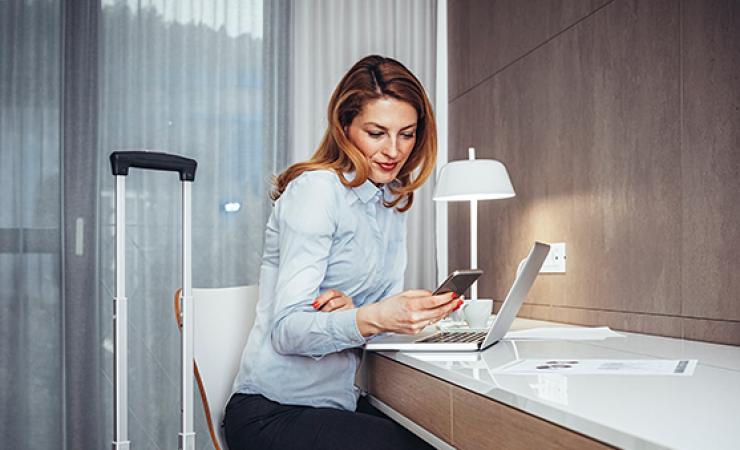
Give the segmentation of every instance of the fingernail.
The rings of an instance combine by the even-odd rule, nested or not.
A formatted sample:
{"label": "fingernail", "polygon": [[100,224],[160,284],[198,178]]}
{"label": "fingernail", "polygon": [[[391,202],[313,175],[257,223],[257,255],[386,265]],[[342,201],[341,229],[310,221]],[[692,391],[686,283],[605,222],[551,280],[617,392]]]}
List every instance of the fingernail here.
{"label": "fingernail", "polygon": [[453,300],[457,298],[459,296],[458,293],[454,292],[453,293],[452,298]]}
{"label": "fingernail", "polygon": [[317,309],[318,305],[318,303],[316,300],[312,305],[314,309]]}

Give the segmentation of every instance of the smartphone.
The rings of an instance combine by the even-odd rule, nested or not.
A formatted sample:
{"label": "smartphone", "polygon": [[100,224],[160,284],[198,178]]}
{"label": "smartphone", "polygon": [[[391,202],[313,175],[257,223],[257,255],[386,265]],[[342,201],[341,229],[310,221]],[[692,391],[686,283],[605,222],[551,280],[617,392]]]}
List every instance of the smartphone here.
{"label": "smartphone", "polygon": [[451,292],[455,292],[459,296],[463,295],[466,290],[478,279],[483,272],[480,270],[455,270],[447,277],[433,293],[432,295],[437,295]]}

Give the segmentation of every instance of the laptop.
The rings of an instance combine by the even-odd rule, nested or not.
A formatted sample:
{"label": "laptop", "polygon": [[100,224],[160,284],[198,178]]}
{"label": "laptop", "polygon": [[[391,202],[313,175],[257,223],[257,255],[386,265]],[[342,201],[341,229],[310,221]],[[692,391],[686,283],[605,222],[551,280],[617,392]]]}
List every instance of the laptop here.
{"label": "laptop", "polygon": [[503,338],[510,328],[541,268],[549,251],[549,245],[539,242],[535,242],[521,269],[517,275],[492,326],[487,330],[456,330],[438,331],[432,334],[426,333],[419,335],[392,334],[379,336],[371,340],[365,344],[365,349],[373,351],[481,351],[491,346]]}

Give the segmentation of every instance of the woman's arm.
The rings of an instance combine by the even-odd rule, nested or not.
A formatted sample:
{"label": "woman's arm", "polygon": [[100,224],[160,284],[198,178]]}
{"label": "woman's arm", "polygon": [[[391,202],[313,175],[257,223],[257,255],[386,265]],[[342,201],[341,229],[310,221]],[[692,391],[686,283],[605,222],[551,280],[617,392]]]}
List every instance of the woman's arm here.
{"label": "woman's arm", "polygon": [[315,311],[313,302],[325,277],[337,222],[335,213],[342,204],[332,174],[321,172],[311,172],[295,179],[284,193],[275,208],[278,229],[279,263],[273,312],[274,321],[271,333],[271,343],[279,354],[319,357],[334,352],[364,345],[366,337],[382,332],[417,333],[425,326],[444,317],[453,310],[458,302],[451,301],[451,294],[431,296],[429,291],[407,291],[371,305],[328,313]]}
{"label": "woman's arm", "polygon": [[428,325],[442,319],[462,305],[462,300],[455,300],[457,294],[449,293],[433,296],[430,291],[422,290],[410,290],[373,304],[366,305],[358,309],[356,318],[358,330],[363,337],[367,337],[383,332],[391,332],[407,334],[416,334]]}
{"label": "woman's arm", "polygon": [[333,289],[329,289],[317,297],[312,304],[312,307],[316,310],[324,312],[329,312],[354,308],[354,304],[353,300],[342,292]]}
{"label": "woman's arm", "polygon": [[275,215],[278,229],[279,263],[273,310],[274,323],[271,332],[272,345],[278,353],[288,355],[319,356],[363,345],[365,340],[357,328],[355,317],[357,309],[337,311],[331,313],[317,312],[312,305],[319,292],[319,288],[325,277],[337,220],[335,211],[342,206],[333,173],[316,171],[304,174],[292,181],[276,205]]}

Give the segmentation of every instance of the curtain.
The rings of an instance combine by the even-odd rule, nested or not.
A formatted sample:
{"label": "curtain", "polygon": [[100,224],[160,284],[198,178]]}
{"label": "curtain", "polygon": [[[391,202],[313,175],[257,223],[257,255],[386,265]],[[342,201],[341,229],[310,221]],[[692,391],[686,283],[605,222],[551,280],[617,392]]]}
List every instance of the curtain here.
{"label": "curtain", "polygon": [[60,149],[61,92],[59,78],[61,59],[61,10],[59,0],[41,0],[32,2],[8,1],[0,2],[0,402],[0,434],[3,448],[55,448],[62,436],[64,403],[62,375],[64,363],[62,355],[63,313],[61,298]]}
{"label": "curtain", "polygon": [[[293,34],[291,56],[291,75],[290,90],[292,109],[290,120],[291,133],[290,160],[294,162],[308,159],[317,147],[327,126],[326,109],[331,94],[343,75],[357,61],[368,54],[378,54],[397,59],[412,71],[421,81],[434,105],[436,73],[436,1],[420,0],[326,0],[304,1],[296,0],[292,2],[293,14]],[[433,289],[436,283],[435,228],[434,205],[431,198],[435,181],[431,178],[416,194],[408,219],[408,262],[405,278],[406,288],[420,288]]]}
{"label": "curtain", "polygon": [[[287,103],[274,97],[284,90],[287,47],[274,28],[290,19],[282,2],[227,0],[135,0],[9,0],[0,2],[0,242],[0,404],[0,434],[3,448],[47,448],[94,449],[110,447],[112,436],[112,301],[114,286],[114,184],[107,158],[112,150],[127,148],[155,149],[193,157],[200,162],[193,193],[193,286],[200,287],[239,285],[257,282],[264,227],[271,206],[268,195],[271,174],[283,168],[287,159],[283,134],[275,135]],[[129,437],[136,448],[176,448],[179,416],[179,341],[172,308],[172,295],[180,283],[180,184],[176,175],[133,170],[127,180],[127,292],[129,303]],[[198,448],[211,448],[201,407],[195,407]]]}
{"label": "curtain", "polygon": [[[99,345],[105,355],[101,370],[109,386],[112,379],[112,298],[115,290],[114,179],[110,174],[107,156],[114,149],[139,148],[171,152],[196,159],[199,164],[192,190],[193,287],[221,287],[257,283],[264,229],[270,204],[268,194],[273,157],[271,130],[265,128],[266,106],[275,100],[265,90],[265,52],[262,1],[105,1],[101,4],[98,143],[100,267],[99,272],[102,332]],[[179,334],[175,326],[172,304],[174,289],[181,285],[181,184],[174,173],[132,171],[127,178],[127,294],[129,306],[129,431],[131,441],[145,448],[176,448],[179,416]],[[209,440],[196,394],[196,435],[200,446]],[[105,396],[105,411],[112,411],[111,396]],[[112,417],[103,424],[110,428]]]}

